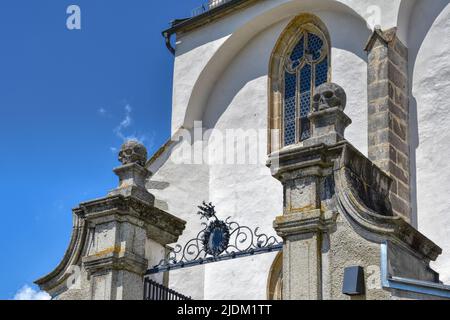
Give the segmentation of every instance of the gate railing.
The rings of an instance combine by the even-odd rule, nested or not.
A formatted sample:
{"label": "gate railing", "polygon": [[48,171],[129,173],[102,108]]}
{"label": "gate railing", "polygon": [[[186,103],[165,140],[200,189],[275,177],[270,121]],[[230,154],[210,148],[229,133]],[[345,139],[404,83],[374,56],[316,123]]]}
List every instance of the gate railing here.
{"label": "gate railing", "polygon": [[191,11],[191,17],[194,17],[200,15],[209,11],[213,9],[231,1],[233,0],[209,0],[208,2],[196,8]]}
{"label": "gate railing", "polygon": [[168,288],[163,285],[156,282],[146,277],[144,280],[144,300],[162,301],[171,300],[192,300],[191,297],[188,297]]}
{"label": "gate railing", "polygon": [[160,263],[147,270],[146,275],[148,275],[201,265],[220,261],[273,252],[281,251],[283,247],[283,243],[278,241],[276,237],[259,232],[259,228],[253,229],[247,226],[242,226],[229,218],[224,221],[217,219],[215,208],[211,203],[203,203],[198,213],[202,219],[206,219],[208,223],[202,223],[203,228],[195,237],[183,245],[176,245]]}

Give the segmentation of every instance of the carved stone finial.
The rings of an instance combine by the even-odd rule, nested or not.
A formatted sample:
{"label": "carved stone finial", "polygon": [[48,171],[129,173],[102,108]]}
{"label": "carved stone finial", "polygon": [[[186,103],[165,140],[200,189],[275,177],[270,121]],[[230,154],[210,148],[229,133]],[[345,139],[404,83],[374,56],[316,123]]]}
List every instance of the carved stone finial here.
{"label": "carved stone finial", "polygon": [[147,180],[151,175],[151,172],[145,167],[147,158],[147,150],[143,144],[135,140],[129,140],[123,144],[119,153],[119,160],[123,165],[113,170],[119,178],[119,187],[109,192],[109,195],[115,195],[119,194],[125,196],[132,196],[141,200],[146,201],[149,205],[154,205],[154,201],[155,197],[147,190],[145,185]]}
{"label": "carved stone finial", "polygon": [[344,131],[351,123],[351,119],[345,115],[344,111],[346,104],[346,94],[343,88],[336,84],[332,83],[326,83],[317,87],[313,99],[313,106],[311,111],[308,116],[311,123],[311,137],[303,142],[303,146],[310,146],[320,144],[332,145],[344,140]]}
{"label": "carved stone finial", "polygon": [[132,163],[136,163],[144,167],[147,160],[147,150],[143,144],[135,140],[128,140],[123,144],[119,153],[119,161],[124,165]]}
{"label": "carved stone finial", "polygon": [[347,99],[346,94],[343,88],[338,85],[334,83],[325,83],[316,88],[314,97],[313,98],[313,110],[315,112],[335,107],[341,108],[342,112],[345,108]]}

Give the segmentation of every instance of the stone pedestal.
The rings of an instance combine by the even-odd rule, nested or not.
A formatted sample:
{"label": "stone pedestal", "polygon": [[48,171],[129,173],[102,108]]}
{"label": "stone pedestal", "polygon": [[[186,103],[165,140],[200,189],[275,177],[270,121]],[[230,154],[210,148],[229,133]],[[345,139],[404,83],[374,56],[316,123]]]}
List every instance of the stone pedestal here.
{"label": "stone pedestal", "polygon": [[144,167],[147,152],[141,144],[131,141],[123,145],[120,155],[120,159],[123,165],[113,171],[119,176],[119,187],[109,193],[107,197],[88,202],[82,203],[74,210],[75,228],[69,248],[62,262],[52,273],[36,282],[42,290],[49,292],[56,299],[115,300],[143,300],[143,278],[146,270],[165,258],[167,244],[176,242],[184,229],[185,222],[154,206],[154,197],[145,188],[146,179],[152,174]]}
{"label": "stone pedestal", "polygon": [[[302,147],[280,152],[280,167],[273,171],[274,176],[282,182],[284,190],[284,215],[276,218],[274,228],[284,241],[283,256],[283,299],[310,299],[314,300],[322,298],[321,254],[323,247],[323,235],[333,223],[334,213],[329,206],[326,197],[332,194],[332,182],[326,178],[332,173],[332,168],[322,153],[324,147]],[[302,160],[298,162],[294,160]]]}
{"label": "stone pedestal", "polygon": [[[324,227],[324,220],[319,210],[314,210],[303,214],[299,213],[276,218],[275,227],[279,235],[284,239],[283,258],[283,299],[290,300],[317,300],[322,299],[321,259],[322,237],[321,232],[317,231]],[[290,275],[285,278],[285,275]]]}

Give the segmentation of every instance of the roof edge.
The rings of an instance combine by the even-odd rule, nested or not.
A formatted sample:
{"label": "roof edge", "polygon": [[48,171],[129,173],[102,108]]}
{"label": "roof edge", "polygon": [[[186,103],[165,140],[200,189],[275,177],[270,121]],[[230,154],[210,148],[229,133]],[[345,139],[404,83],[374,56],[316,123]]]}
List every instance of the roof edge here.
{"label": "roof edge", "polygon": [[161,32],[165,37],[181,32],[187,32],[204,25],[208,23],[218,19],[234,11],[250,5],[262,0],[231,0],[228,2],[224,3],[205,12],[197,16],[191,18],[179,19],[174,20],[171,27]]}

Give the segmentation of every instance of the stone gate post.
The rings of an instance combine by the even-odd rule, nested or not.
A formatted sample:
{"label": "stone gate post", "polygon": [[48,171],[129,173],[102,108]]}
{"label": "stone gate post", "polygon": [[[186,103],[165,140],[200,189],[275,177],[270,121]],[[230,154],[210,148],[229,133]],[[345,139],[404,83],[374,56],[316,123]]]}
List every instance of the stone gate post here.
{"label": "stone gate post", "polygon": [[333,145],[344,140],[344,130],[352,121],[343,113],[346,98],[345,93],[341,88],[333,84],[329,84],[327,90],[334,93],[335,103],[331,108],[322,108],[319,102],[315,104],[315,109],[310,115],[312,135],[310,139],[304,141],[302,145],[290,147],[280,152],[278,167],[271,167],[272,173],[283,184],[284,200],[284,214],[276,219],[274,226],[279,235],[284,239],[283,259],[283,298],[288,299],[314,300],[322,298],[322,257],[321,253],[327,241],[326,230],[332,224],[335,214],[330,208],[326,199],[331,193],[332,181],[328,178],[333,171],[333,164],[328,161],[324,148],[325,145]]}
{"label": "stone gate post", "polygon": [[154,206],[154,196],[145,189],[145,181],[151,174],[145,167],[147,152],[143,145],[134,141],[128,141],[122,147],[119,156],[122,166],[113,170],[119,178],[119,187],[113,190],[104,198],[82,203],[74,211],[75,226],[70,245],[62,262],[52,273],[36,282],[42,290],[49,292],[54,299],[119,300],[143,300],[143,276],[148,268],[155,265],[166,256],[166,245],[177,241],[185,226],[185,222]]}

